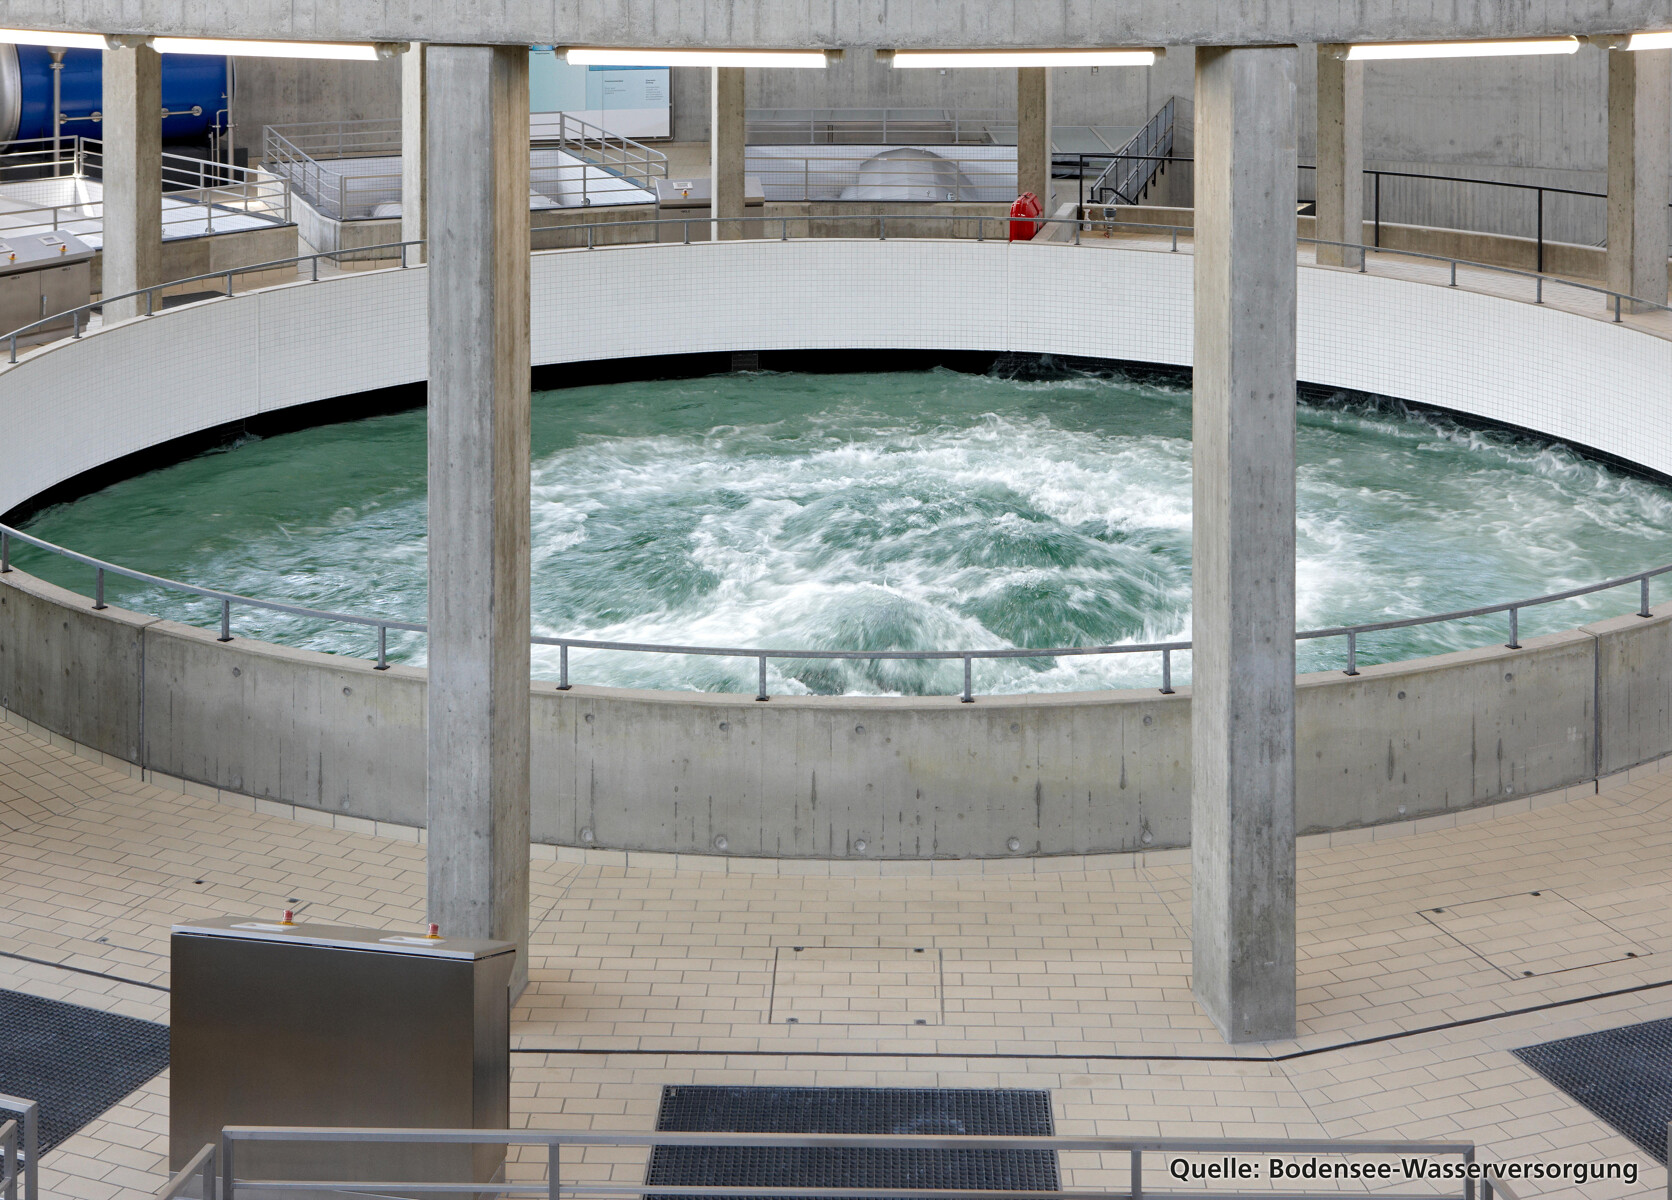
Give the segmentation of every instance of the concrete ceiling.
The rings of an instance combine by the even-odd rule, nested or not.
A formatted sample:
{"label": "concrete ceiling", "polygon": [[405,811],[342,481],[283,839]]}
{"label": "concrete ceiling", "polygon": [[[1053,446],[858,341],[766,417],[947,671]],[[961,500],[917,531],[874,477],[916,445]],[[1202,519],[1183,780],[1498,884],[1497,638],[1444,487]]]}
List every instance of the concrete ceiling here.
{"label": "concrete ceiling", "polygon": [[1065,47],[1095,45],[1207,45],[1461,39],[1672,29],[1672,0],[5,0],[0,22],[11,27],[116,33],[310,40],[354,40],[688,47]]}

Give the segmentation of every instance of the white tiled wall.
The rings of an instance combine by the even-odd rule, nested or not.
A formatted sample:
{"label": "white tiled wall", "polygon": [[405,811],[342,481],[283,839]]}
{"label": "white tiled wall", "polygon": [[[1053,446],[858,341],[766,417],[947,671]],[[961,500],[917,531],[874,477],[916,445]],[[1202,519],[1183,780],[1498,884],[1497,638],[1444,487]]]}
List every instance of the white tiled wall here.
{"label": "white tiled wall", "polygon": [[[1098,248],[898,239],[711,243],[546,252],[533,256],[531,332],[536,364],[725,350],[906,348],[1015,350],[1184,365],[1191,355],[1191,260],[1188,255]],[[0,511],[90,467],[175,436],[290,405],[424,378],[427,271],[416,269],[351,274],[177,309],[36,352],[0,373]],[[1310,382],[1391,395],[1528,427],[1672,473],[1672,343],[1631,329],[1498,297],[1366,275],[1303,268],[1299,288],[1299,375]]]}

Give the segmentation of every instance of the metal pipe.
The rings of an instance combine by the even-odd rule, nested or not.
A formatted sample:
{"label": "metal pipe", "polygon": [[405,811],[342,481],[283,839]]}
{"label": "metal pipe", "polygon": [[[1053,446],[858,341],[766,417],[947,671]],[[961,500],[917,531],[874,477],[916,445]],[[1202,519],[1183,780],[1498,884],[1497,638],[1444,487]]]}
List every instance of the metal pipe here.
{"label": "metal pipe", "polygon": [[375,670],[383,671],[388,669],[386,640],[387,634],[387,625],[378,625],[378,656]]}
{"label": "metal pipe", "polygon": [[221,631],[218,640],[224,643],[232,640],[230,633],[230,600],[223,599],[221,610]]}
{"label": "metal pipe", "polygon": [[107,608],[104,598],[105,590],[105,572],[102,567],[95,570],[95,602],[93,606],[94,610],[103,610]]}
{"label": "metal pipe", "polygon": [[1518,635],[1518,609],[1511,606],[1508,610],[1510,629],[1510,638],[1506,648],[1517,649],[1521,648]]}
{"label": "metal pipe", "polygon": [[1536,191],[1536,205],[1537,209],[1536,226],[1536,242],[1537,246],[1536,269],[1541,275],[1545,269],[1544,220],[1543,198],[1545,190],[1540,186]]}
{"label": "metal pipe", "polygon": [[764,702],[769,699],[767,692],[767,655],[759,655],[759,671],[758,692],[755,700]]}
{"label": "metal pipe", "polygon": [[1650,596],[1650,583],[1649,578],[1646,574],[1640,581],[1640,601],[1639,616],[1646,618],[1651,617]]}
{"label": "metal pipe", "polygon": [[571,686],[569,680],[569,646],[565,644],[560,647],[560,679],[558,690],[570,690]]}
{"label": "metal pipe", "polygon": [[63,122],[63,116],[61,94],[61,78],[64,65],[65,48],[53,47],[48,49],[51,57],[53,122],[52,150],[53,164],[53,174],[55,178],[62,176],[61,149],[61,129]]}
{"label": "metal pipe", "polygon": [[964,674],[964,685],[961,703],[974,703],[974,698],[972,692],[972,656],[966,655],[963,660]]}
{"label": "metal pipe", "polygon": [[1130,1190],[1131,1200],[1142,1200],[1143,1191],[1142,1178],[1142,1149],[1135,1147],[1130,1152]]}
{"label": "metal pipe", "polygon": [[1381,219],[1381,192],[1380,188],[1381,172],[1372,172],[1373,178],[1374,200],[1373,214],[1374,226],[1374,245],[1380,249]]}
{"label": "metal pipe", "polygon": [[1357,676],[1359,672],[1356,666],[1356,632],[1348,632],[1347,637],[1347,666],[1345,674],[1349,676]]}
{"label": "metal pipe", "polygon": [[0,574],[10,573],[11,569],[9,562],[10,540],[10,534],[0,530]]}
{"label": "metal pipe", "polygon": [[1171,678],[1171,649],[1163,649],[1162,654],[1162,672],[1163,682],[1160,690],[1162,694],[1174,694]]}

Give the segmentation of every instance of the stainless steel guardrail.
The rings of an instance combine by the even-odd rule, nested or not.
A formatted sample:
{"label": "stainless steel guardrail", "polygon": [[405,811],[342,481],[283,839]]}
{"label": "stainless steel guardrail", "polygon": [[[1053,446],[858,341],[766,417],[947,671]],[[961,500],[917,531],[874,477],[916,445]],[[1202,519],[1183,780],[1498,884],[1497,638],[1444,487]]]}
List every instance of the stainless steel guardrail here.
{"label": "stainless steel guardrail", "polygon": [[[798,1197],[816,1200],[1100,1200],[1186,1197],[1195,1200],[1310,1200],[1344,1192],[1265,1190],[1216,1191],[1145,1188],[1145,1155],[1255,1155],[1276,1157],[1397,1155],[1429,1159],[1458,1157],[1466,1169],[1477,1163],[1473,1142],[1372,1141],[1323,1139],[1111,1138],[1092,1136],[1020,1136],[721,1133],[355,1128],[234,1126],[222,1130],[220,1200],[234,1200],[239,1193],[286,1190],[404,1196],[465,1192],[488,1196],[599,1197]],[[1038,1150],[1126,1156],[1127,1187],[1042,1190],[886,1188],[707,1185],[703,1186],[564,1180],[562,1150],[591,1146],[624,1147],[807,1148],[945,1151]],[[373,1144],[545,1146],[549,1155],[544,1181],[479,1183],[237,1179],[236,1146],[255,1143],[322,1142]],[[1448,1192],[1375,1192],[1385,1200],[1431,1200],[1447,1194],[1470,1200],[1492,1200],[1496,1181],[1469,1177]],[[1363,1181],[1348,1181],[1354,1194],[1363,1194]]]}
{"label": "stainless steel guardrail", "polygon": [[[569,650],[576,649],[754,659],[758,665],[757,701],[768,701],[767,666],[773,660],[849,660],[882,661],[915,660],[963,661],[962,703],[974,703],[973,662],[980,660],[1146,654],[1160,655],[1161,694],[1172,694],[1172,655],[1192,649],[1190,640],[1081,647],[920,650],[873,650],[750,648],[626,642],[536,635],[530,643],[560,648],[560,690],[570,689]],[[220,642],[232,642],[232,613],[234,605],[339,624],[359,625],[377,632],[377,670],[387,670],[387,631],[428,633],[425,623],[327,611],[193,585],[142,572],[76,552],[5,525],[0,525],[0,574],[10,573],[11,542],[16,541],[94,568],[94,610],[105,609],[105,578],[109,574],[220,603]],[[1366,634],[1503,614],[1508,618],[1509,649],[1519,649],[1519,615],[1522,610],[1636,584],[1639,588],[1638,617],[1650,618],[1650,579],[1672,572],[1668,565],[1548,595],[1423,616],[1295,632],[1296,641],[1338,637],[1345,639],[1345,675],[1357,676],[1357,638]]]}
{"label": "stainless steel guardrail", "polygon": [[215,1200],[220,1173],[220,1146],[214,1142],[203,1146],[188,1163],[172,1176],[164,1186],[155,1192],[153,1200],[175,1200],[195,1183],[197,1194],[195,1200]]}
{"label": "stainless steel guardrail", "polygon": [[7,1120],[0,1128],[0,1145],[4,1145],[4,1161],[0,1163],[0,1184],[3,1188],[4,1200],[18,1200],[18,1183],[21,1174],[23,1200],[38,1200],[41,1195],[38,1176],[39,1106],[36,1101],[0,1094],[0,1113],[14,1114],[14,1119]]}
{"label": "stainless steel guardrail", "polygon": [[[1160,655],[1160,693],[1172,695],[1172,655],[1192,648],[1188,640],[1087,647],[888,650],[790,649],[674,645],[535,636],[532,644],[557,647],[560,652],[560,691],[569,689],[569,650],[580,649],[754,659],[757,664],[757,701],[768,701],[767,665],[776,660],[961,660],[964,668],[961,701],[974,703],[973,664],[976,660],[1143,654]],[[221,603],[220,641],[232,641],[232,609],[240,606],[340,624],[360,625],[376,632],[378,670],[387,669],[387,631],[428,632],[424,623],[327,611],[183,583],[77,553],[9,526],[0,525],[0,575],[10,571],[10,545],[14,540],[94,568],[95,609],[104,609],[104,577],[109,574]],[[1671,564],[1557,593],[1430,615],[1296,632],[1297,641],[1339,637],[1345,640],[1345,674],[1357,675],[1358,638],[1364,634],[1504,614],[1508,620],[1508,648],[1519,649],[1519,615],[1522,610],[1634,584],[1640,586],[1638,616],[1650,617],[1650,579],[1672,572]],[[1361,252],[1358,273],[1364,273],[1371,256],[1379,253],[1451,264],[1450,286],[1458,286],[1458,266],[1535,281],[1535,303],[1543,304],[1545,284],[1596,294],[1613,301],[1614,321],[1621,321],[1624,303],[1667,312],[1668,306],[1599,287],[1510,268],[1411,251],[1380,251],[1374,246],[1301,238],[1299,244],[1336,246]],[[148,314],[154,312],[154,294],[164,289],[203,279],[225,279],[227,295],[232,295],[232,275],[310,262],[317,281],[319,260],[380,250],[399,250],[401,270],[407,265],[406,247],[421,243],[403,242],[351,250],[320,253],[222,271],[132,292],[111,299],[146,296]],[[1042,217],[1030,219],[1035,226],[1070,227],[1076,244],[1085,230],[1117,227],[1170,236],[1169,252],[1178,252],[1178,234],[1193,234],[1192,227],[1116,221]],[[878,239],[887,240],[887,221],[976,223],[976,240],[984,240],[988,221],[1007,234],[1011,217],[929,216],[880,213],[845,219],[876,222]],[[703,230],[717,223],[711,218],[658,218],[629,222],[603,222],[569,227],[588,234],[588,249],[596,249],[593,231],[649,226],[654,240],[661,226],[683,226],[688,241],[692,224]],[[743,232],[779,226],[779,241],[788,241],[790,224],[806,218],[746,217],[718,221],[737,223]],[[46,322],[72,315],[78,338],[84,321],[102,300],[11,332],[12,361],[16,361],[16,337]]]}

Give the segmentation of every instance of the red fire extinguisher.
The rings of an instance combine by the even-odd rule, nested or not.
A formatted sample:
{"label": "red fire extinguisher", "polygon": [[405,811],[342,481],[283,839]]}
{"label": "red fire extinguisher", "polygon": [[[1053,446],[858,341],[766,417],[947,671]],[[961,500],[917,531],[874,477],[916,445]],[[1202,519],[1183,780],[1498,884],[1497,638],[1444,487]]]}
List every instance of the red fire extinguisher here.
{"label": "red fire extinguisher", "polygon": [[1040,222],[1020,218],[1038,218],[1042,211],[1042,207],[1035,193],[1027,192],[1017,197],[1010,207],[1010,225],[1009,240],[1016,241],[1031,240],[1040,226]]}

